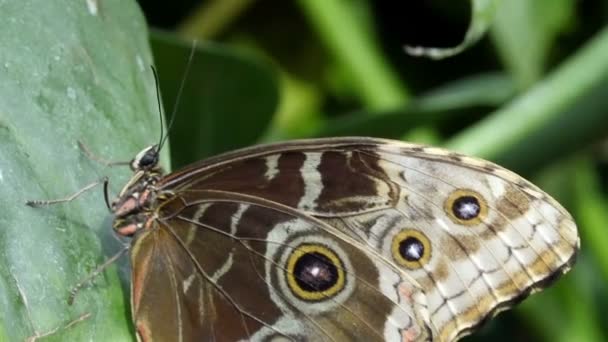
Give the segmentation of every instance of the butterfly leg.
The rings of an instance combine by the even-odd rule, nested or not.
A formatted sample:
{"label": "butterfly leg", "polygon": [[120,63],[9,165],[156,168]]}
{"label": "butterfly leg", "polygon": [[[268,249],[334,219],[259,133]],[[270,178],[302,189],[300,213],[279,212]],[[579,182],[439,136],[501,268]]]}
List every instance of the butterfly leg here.
{"label": "butterfly leg", "polygon": [[50,200],[30,200],[26,201],[26,205],[33,207],[40,207],[62,203],[70,202],[78,197],[82,194],[101,184],[105,185],[104,186],[104,195],[108,209],[110,206],[108,196],[108,185],[109,181],[107,177],[103,177],[102,179],[98,180],[87,185],[70,195],[63,198],[56,199]]}
{"label": "butterfly leg", "polygon": [[45,338],[57,333],[63,330],[66,330],[75,325],[84,321],[90,317],[92,313],[85,313],[79,317],[69,322],[65,325],[64,326],[60,326],[49,331],[44,333],[39,333],[37,332],[33,335],[29,337],[24,341],[28,342],[34,342],[38,340],[39,339]]}
{"label": "butterfly leg", "polygon": [[110,166],[130,165],[130,161],[110,161],[95,154],[82,142],[81,141],[77,141],[77,143],[82,152],[84,153],[87,158],[93,161],[105,166]]}
{"label": "butterfly leg", "polygon": [[119,258],[129,250],[129,245],[127,245],[117,253],[108,259],[78,283],[70,290],[70,294],[68,298],[68,304],[72,305],[78,292],[89,282],[95,278],[109,266],[113,264]]}
{"label": "butterfly leg", "polygon": [[[104,184],[104,200],[109,210],[111,211],[111,207],[108,194],[108,184],[109,182],[108,177],[104,177],[99,180],[91,183],[85,186],[74,193],[66,197],[52,200],[30,200],[26,201],[26,205],[33,207],[39,207],[69,202],[75,199],[85,192],[100,184]],[[109,161],[94,154],[90,150],[85,144],[78,140],[78,146],[88,159],[89,159],[105,166],[130,165],[130,162],[120,161]]]}

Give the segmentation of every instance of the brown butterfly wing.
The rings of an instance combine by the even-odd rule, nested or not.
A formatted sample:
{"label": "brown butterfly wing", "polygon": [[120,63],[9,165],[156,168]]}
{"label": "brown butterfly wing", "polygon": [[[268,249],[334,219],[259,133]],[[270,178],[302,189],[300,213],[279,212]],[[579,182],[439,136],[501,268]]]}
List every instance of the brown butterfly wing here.
{"label": "brown butterfly wing", "polygon": [[[395,300],[385,296],[378,288],[379,263],[356,242],[320,221],[284,206],[254,197],[223,192],[199,191],[196,196],[186,194],[165,204],[161,212],[171,212],[170,216],[159,218],[151,229],[136,238],[132,252],[133,274],[132,296],[134,321],[139,337],[145,341],[210,341],[269,340],[280,336],[289,340],[328,341],[360,340],[383,341],[387,314],[399,312],[404,326],[411,327],[415,324],[406,308],[399,308]],[[333,288],[323,292],[316,288],[303,291],[296,285],[303,280],[297,266],[287,267],[290,258],[305,266],[311,255],[313,264],[336,266],[329,275]],[[301,255],[308,255],[308,259],[299,259]]]}
{"label": "brown butterfly wing", "polygon": [[[181,234],[188,229],[179,229],[175,215],[213,191],[230,192],[236,206],[241,196],[264,202],[267,213],[256,215],[261,219],[284,207],[291,208],[291,216],[315,223],[320,234],[343,234],[337,243],[347,242],[345,248],[358,246],[352,253],[365,253],[376,267],[357,272],[358,266],[353,267],[353,273],[379,277],[374,287],[393,303],[399,303],[401,312],[382,313],[372,326],[390,341],[424,336],[426,328],[437,340],[452,340],[475,329],[479,323],[538,289],[569,269],[578,248],[578,235],[570,215],[548,196],[516,175],[491,163],[451,153],[443,150],[384,140],[360,138],[342,138],[303,141],[252,148],[216,157],[167,176],[158,185],[160,189],[174,192],[180,200],[164,207],[161,216],[172,217],[165,224]],[[467,222],[455,216],[453,209],[458,198],[478,200],[476,218]],[[190,259],[224,265],[226,251],[211,255],[205,239],[201,239],[200,244],[190,249],[201,255]],[[288,229],[276,229],[278,223],[260,221],[242,227],[251,234],[258,230],[291,233]],[[405,259],[401,246],[416,247],[414,255],[424,250],[424,257],[414,262]],[[239,215],[225,216],[210,214],[223,229]],[[242,279],[249,279],[261,273],[243,270],[235,285],[242,290]],[[271,293],[278,291],[276,284],[268,283],[259,285]],[[259,245],[269,247],[268,237],[263,237]],[[418,326],[412,326],[410,317],[417,317]],[[257,292],[267,301],[269,293]],[[240,260],[231,264],[248,264]],[[305,312],[305,304],[297,309]],[[413,237],[416,244],[407,244]]]}
{"label": "brown butterfly wing", "polygon": [[299,209],[317,216],[331,216],[362,212],[393,207],[398,200],[399,186],[393,182],[378,163],[380,158],[376,153],[377,147],[385,140],[345,138],[341,139],[323,139],[299,141],[249,148],[208,159],[183,170],[172,174],[163,179],[159,187],[175,191],[212,190],[222,190],[251,195]]}

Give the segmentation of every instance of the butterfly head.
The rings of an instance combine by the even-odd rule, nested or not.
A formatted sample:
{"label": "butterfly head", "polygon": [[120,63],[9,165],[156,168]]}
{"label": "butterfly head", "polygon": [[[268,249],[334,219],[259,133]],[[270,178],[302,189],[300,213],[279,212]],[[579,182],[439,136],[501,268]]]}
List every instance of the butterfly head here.
{"label": "butterfly head", "polygon": [[145,171],[155,169],[158,167],[159,159],[159,152],[158,145],[153,145],[147,147],[138,153],[133,159],[130,164],[131,169],[134,171]]}
{"label": "butterfly head", "polygon": [[121,235],[126,236],[132,236],[139,230],[143,228],[148,217],[147,210],[156,197],[153,188],[155,183],[159,180],[162,175],[162,170],[159,165],[159,145],[151,145],[142,150],[134,157],[130,163],[130,167],[134,171],[134,175],[123,188],[115,200],[111,203],[111,210],[115,216],[113,224],[114,229]]}

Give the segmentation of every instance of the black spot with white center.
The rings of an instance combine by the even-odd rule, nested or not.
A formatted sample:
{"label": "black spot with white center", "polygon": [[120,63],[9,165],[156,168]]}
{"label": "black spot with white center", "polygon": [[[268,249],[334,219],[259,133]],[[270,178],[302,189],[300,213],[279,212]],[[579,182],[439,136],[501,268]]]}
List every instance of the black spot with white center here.
{"label": "black spot with white center", "polygon": [[470,220],[474,219],[478,217],[481,211],[481,207],[479,202],[477,198],[473,196],[463,196],[458,198],[453,202],[452,209],[454,215],[458,218],[462,220]]}
{"label": "black spot with white center", "polygon": [[399,243],[399,252],[402,257],[406,260],[410,262],[415,262],[420,260],[424,255],[425,251],[423,243],[415,237],[408,237]]}
{"label": "black spot with white center", "polygon": [[302,290],[310,292],[315,292],[328,290],[338,282],[338,269],[327,256],[316,252],[303,254],[296,262],[294,268],[294,274],[295,280]]}

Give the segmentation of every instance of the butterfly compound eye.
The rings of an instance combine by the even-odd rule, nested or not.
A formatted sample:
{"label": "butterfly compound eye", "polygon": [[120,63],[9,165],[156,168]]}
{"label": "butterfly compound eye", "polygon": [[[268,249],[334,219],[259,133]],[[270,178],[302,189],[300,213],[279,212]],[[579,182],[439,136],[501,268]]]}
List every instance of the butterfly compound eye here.
{"label": "butterfly compound eye", "polygon": [[154,166],[158,163],[158,153],[155,149],[151,149],[146,152],[139,161],[139,163],[140,167],[144,168],[148,168]]}
{"label": "butterfly compound eye", "polygon": [[157,149],[157,145],[153,145],[155,146],[150,146],[138,153],[131,163],[131,168],[134,170],[144,170],[154,168],[158,164],[159,158],[159,154]]}

